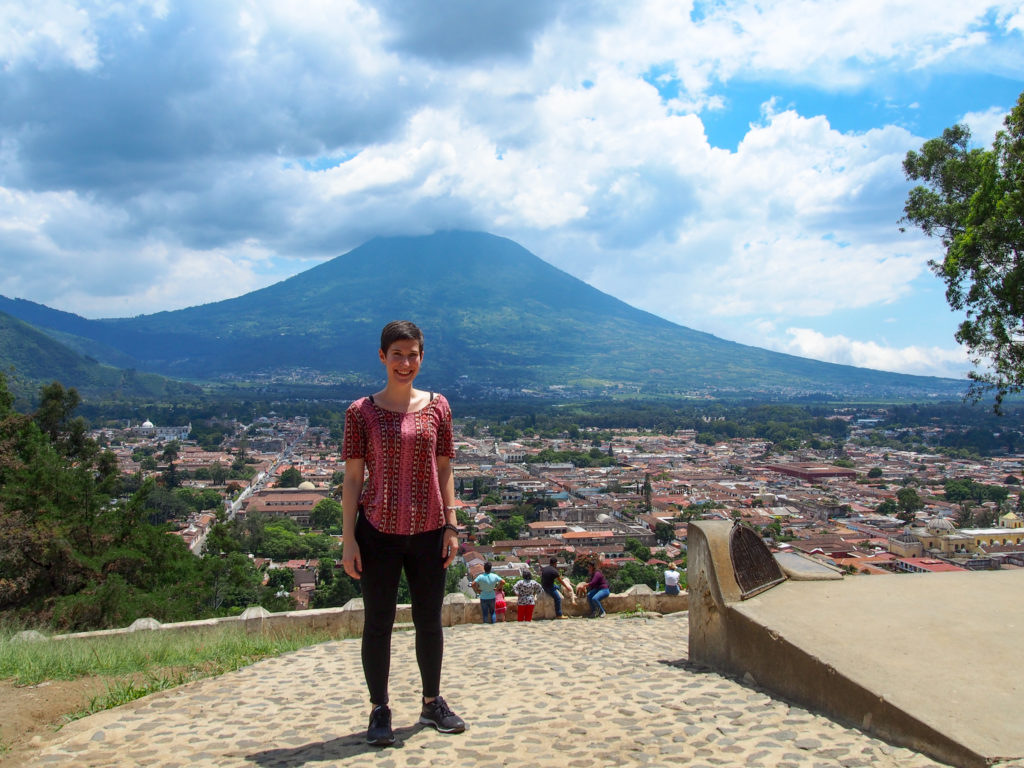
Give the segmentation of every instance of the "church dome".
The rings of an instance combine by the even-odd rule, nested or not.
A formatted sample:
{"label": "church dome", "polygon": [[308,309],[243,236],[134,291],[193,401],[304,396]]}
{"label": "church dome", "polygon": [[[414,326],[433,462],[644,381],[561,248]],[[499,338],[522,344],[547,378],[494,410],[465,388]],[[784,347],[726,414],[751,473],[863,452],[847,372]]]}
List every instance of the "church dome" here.
{"label": "church dome", "polygon": [[149,420],[147,419],[141,424],[142,428],[154,428],[155,425]]}
{"label": "church dome", "polygon": [[929,531],[937,533],[946,533],[955,529],[955,527],[949,519],[937,517],[928,520],[927,527]]}
{"label": "church dome", "polygon": [[298,490],[309,491],[316,490],[315,486],[312,482],[308,481],[303,481],[297,486]]}

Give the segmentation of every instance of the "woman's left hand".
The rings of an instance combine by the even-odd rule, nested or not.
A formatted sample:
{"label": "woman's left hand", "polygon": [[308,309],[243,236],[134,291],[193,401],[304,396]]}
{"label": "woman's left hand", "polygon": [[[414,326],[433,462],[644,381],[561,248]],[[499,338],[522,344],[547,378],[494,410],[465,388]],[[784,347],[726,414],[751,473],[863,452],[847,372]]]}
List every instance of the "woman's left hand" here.
{"label": "woman's left hand", "polygon": [[442,547],[442,555],[444,558],[443,567],[448,568],[452,563],[458,554],[459,548],[458,536],[456,532],[449,530],[445,530],[444,533]]}

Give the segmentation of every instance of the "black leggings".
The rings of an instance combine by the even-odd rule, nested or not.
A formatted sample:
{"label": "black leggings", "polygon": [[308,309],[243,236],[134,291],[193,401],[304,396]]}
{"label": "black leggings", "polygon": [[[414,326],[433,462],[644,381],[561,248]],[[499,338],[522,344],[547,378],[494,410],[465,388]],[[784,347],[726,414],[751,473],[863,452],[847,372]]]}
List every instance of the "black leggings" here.
{"label": "black leggings", "polygon": [[356,526],[356,539],[359,546],[362,564],[361,587],[364,604],[364,625],[362,639],[362,663],[372,705],[387,704],[391,649],[391,636],[396,613],[397,592],[401,571],[405,570],[411,596],[412,616],[415,628],[416,655],[421,677],[423,697],[437,697],[439,691],[443,651],[443,637],[441,615],[445,583],[442,550],[444,528],[415,535],[382,534],[360,515]]}

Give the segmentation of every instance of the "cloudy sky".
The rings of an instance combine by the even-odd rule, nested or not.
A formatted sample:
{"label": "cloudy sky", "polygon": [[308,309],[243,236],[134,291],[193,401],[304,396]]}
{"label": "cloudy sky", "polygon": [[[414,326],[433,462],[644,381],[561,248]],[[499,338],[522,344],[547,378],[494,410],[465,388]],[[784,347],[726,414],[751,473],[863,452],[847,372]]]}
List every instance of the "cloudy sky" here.
{"label": "cloudy sky", "polygon": [[378,235],[428,233],[440,229],[478,229],[510,237],[554,265],[635,306],[721,337],[825,360],[914,373],[961,375],[968,369],[940,283],[926,267],[940,244],[898,227],[908,186],[900,169],[904,154],[958,121],[969,124],[979,145],[987,145],[1024,87],[1024,3],[954,0],[710,0],[515,0],[381,0],[73,2],[61,0],[6,0],[0,9],[0,292],[95,318],[148,313],[232,297],[290,276]]}

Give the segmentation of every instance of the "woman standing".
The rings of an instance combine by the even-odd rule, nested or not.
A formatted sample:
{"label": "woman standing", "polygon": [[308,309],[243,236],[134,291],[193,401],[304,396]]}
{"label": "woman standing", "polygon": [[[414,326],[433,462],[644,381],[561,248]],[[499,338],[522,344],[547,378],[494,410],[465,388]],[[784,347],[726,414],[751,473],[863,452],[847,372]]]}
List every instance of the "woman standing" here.
{"label": "woman standing", "polygon": [[454,453],[450,405],[442,395],[413,388],[423,357],[423,333],[409,321],[395,321],[383,327],[378,354],[388,376],[384,390],[352,402],[346,413],[343,455],[345,470],[343,489],[343,566],[347,574],[361,582],[365,618],[362,639],[362,663],[372,706],[366,742],[383,747],[394,743],[388,692],[391,641],[400,575],[404,569],[410,590],[417,659],[422,683],[422,708],[419,722],[446,733],[461,733],[466,726],[439,694],[443,649],[441,614],[446,570],[458,552],[454,485],[451,464]]}

